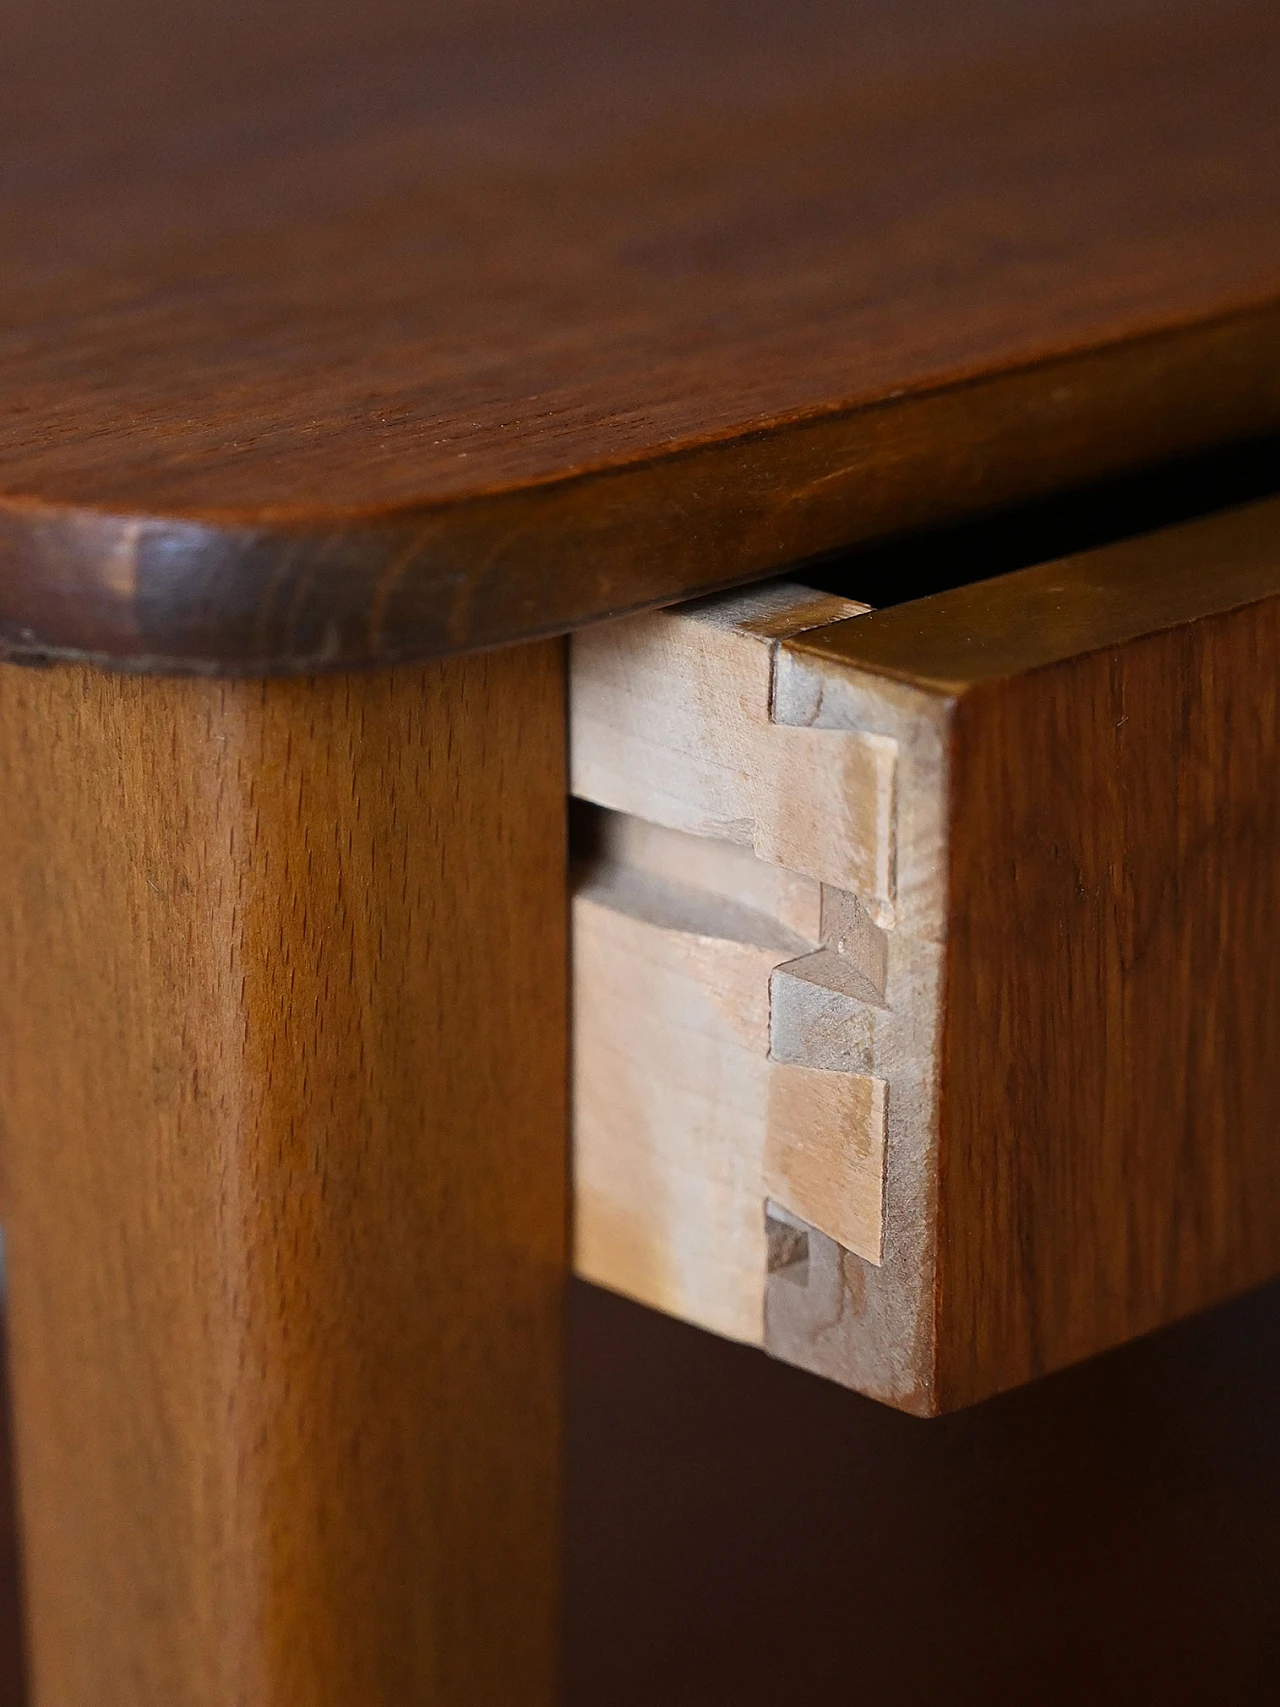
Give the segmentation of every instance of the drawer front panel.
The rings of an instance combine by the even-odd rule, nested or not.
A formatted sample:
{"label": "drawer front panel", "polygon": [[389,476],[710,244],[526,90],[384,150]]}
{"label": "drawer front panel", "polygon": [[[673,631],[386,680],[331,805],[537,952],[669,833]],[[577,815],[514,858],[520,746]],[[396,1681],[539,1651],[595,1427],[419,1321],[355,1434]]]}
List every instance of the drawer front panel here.
{"label": "drawer front panel", "polygon": [[772,586],[594,629],[572,643],[572,781],[587,810],[574,915],[576,1253],[584,1276],[918,1413],[951,1409],[1113,1344],[1280,1272],[1280,973],[1268,946],[1280,902],[1280,505],[1268,503],[880,613],[796,587]]}

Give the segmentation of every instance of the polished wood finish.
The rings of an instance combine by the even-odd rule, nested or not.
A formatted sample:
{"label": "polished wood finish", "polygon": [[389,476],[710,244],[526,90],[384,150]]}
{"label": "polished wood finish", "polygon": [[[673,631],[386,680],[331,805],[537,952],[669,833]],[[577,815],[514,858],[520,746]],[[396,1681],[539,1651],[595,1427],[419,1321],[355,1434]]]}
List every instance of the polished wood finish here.
{"label": "polished wood finish", "polygon": [[0,671],[0,1069],[17,1450],[36,1707],[361,1707],[555,1700],[565,1215],[563,701],[561,648],[551,644],[387,673],[292,682],[153,681],[68,668]]}
{"label": "polished wood finish", "polygon": [[1280,903],[1280,501],[1272,500],[930,598],[816,625],[825,598],[782,583],[596,628],[571,643],[572,787],[598,807],[574,902],[576,1266],[582,1275],[920,1414],[954,1409],[1116,1344],[1279,1274],[1280,975],[1262,950]]}
{"label": "polished wood finish", "polygon": [[837,724],[874,683],[943,708],[946,722],[945,957],[936,1121],[923,1208],[927,1230],[905,1271],[895,1270],[892,1151],[882,1270],[834,1250],[807,1294],[771,1276],[766,1342],[783,1355],[856,1381],[886,1284],[926,1285],[926,1308],[905,1358],[920,1384],[900,1397],[914,1409],[947,1410],[1061,1367],[1280,1273],[1280,1069],[1280,972],[1265,948],[1280,906],[1280,503],[1273,501],[799,636],[783,650],[790,679],[779,692],[817,706],[819,721]]}
{"label": "polished wood finish", "polygon": [[201,6],[194,0],[52,0],[10,21],[0,71],[0,373],[0,636],[10,652],[91,655],[155,669],[302,670],[486,645],[752,577],[820,551],[1280,425],[1280,26],[1269,0],[1092,3],[789,5],[570,0],[533,10],[500,0],[437,9],[406,0]]}
{"label": "polished wood finish", "polygon": [[957,711],[953,788],[974,809],[956,823],[952,846],[953,911],[942,1136],[938,1374],[940,1404],[962,1403],[1125,1339],[1273,1276],[1280,1267],[1280,1062],[1280,978],[1267,947],[1280,909],[1280,598],[1265,602],[966,696]]}

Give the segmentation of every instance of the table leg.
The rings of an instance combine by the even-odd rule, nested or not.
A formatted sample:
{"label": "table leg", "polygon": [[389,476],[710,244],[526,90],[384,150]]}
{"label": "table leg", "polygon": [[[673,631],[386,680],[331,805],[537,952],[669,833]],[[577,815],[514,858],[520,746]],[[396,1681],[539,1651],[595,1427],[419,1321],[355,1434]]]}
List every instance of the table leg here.
{"label": "table leg", "polygon": [[564,723],[561,647],[549,644],[366,675],[277,681],[132,678],[67,667],[0,670],[0,1063],[18,1476],[36,1707],[414,1707],[428,1703],[547,1707],[556,1694],[563,1285],[566,1261]]}

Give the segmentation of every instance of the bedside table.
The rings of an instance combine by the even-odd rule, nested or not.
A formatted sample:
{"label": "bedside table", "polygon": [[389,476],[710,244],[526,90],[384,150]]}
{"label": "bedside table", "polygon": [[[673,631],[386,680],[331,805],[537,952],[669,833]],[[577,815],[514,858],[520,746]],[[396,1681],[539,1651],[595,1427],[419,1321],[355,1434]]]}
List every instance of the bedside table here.
{"label": "bedside table", "polygon": [[835,553],[1280,430],[1280,30],[1272,6],[948,7],[517,5],[66,4],[12,25],[0,74],[0,402],[0,1117],[20,1509],[37,1707],[343,1707],[552,1702],[556,1695],[564,1285],[570,1269],[567,633],[575,630],[575,730],[611,731],[574,787],[596,807],[591,992],[591,1112],[577,1250],[595,1278],[921,1412],[978,1400],[1280,1272],[1272,1051],[1280,989],[1262,945],[1277,902],[1279,519],[1267,502],[1011,575],[860,615],[856,563],[819,600],[634,615],[775,576],[809,587]]}

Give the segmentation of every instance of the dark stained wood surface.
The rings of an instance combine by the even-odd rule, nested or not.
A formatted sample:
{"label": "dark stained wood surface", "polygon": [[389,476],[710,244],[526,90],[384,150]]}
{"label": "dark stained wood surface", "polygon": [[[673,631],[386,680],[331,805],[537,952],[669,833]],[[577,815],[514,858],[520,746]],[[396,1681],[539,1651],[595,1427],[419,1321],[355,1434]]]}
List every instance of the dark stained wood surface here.
{"label": "dark stained wood surface", "polygon": [[998,684],[979,685],[959,701],[954,732],[953,787],[975,809],[957,829],[951,852],[952,918],[941,1143],[938,1398],[948,1408],[1072,1361],[1274,1277],[1280,1269],[1280,1071],[1280,979],[1268,943],[1280,903],[1280,752],[1280,601],[1274,597]]}
{"label": "dark stained wood surface", "polygon": [[991,0],[967,9],[929,0],[861,4],[472,0],[464,5],[51,0],[5,11],[0,70],[0,637],[11,652],[65,651],[155,667],[301,669],[496,643],[759,574],[814,553],[1280,424],[1280,18],[1270,0]]}
{"label": "dark stained wood surface", "polygon": [[[1280,500],[1273,499],[807,632],[786,649],[817,663],[824,694],[836,665],[915,684],[948,704],[946,991],[938,1091],[937,1243],[930,1279],[934,1337],[919,1358],[931,1385],[926,1408],[955,1409],[1119,1343],[1280,1275],[1280,1071],[1280,977],[1269,945],[1280,902]],[[893,1263],[864,1276],[846,1264],[840,1323],[856,1324]],[[831,1309],[825,1301],[806,1366],[841,1374]]]}

